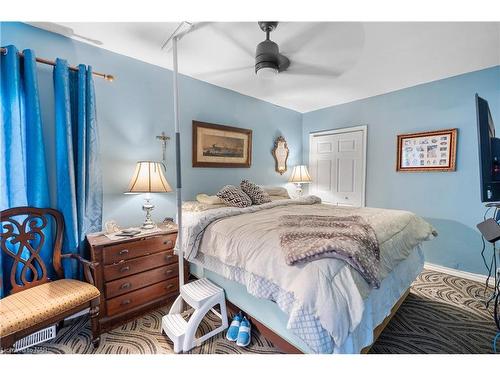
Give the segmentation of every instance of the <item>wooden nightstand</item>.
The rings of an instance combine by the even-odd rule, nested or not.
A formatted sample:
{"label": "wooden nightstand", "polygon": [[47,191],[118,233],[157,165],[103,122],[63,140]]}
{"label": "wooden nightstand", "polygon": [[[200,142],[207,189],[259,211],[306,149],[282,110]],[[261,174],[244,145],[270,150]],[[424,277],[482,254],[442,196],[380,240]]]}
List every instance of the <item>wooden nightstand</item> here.
{"label": "wooden nightstand", "polygon": [[[160,232],[156,232],[144,237],[126,238],[118,240],[111,240],[103,235],[87,235],[87,239],[91,260],[99,263],[95,271],[96,285],[101,293],[99,321],[100,325],[100,331],[104,332],[135,318],[172,300],[179,294],[178,270],[178,258],[173,251],[177,235],[177,229],[164,229]],[[185,274],[185,279],[188,279],[188,270],[186,261]]]}

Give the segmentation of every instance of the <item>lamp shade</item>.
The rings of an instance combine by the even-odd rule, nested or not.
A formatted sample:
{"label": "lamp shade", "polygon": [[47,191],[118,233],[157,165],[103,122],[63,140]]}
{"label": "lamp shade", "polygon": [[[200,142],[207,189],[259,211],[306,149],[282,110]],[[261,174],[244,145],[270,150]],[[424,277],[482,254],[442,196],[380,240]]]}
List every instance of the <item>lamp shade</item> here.
{"label": "lamp shade", "polygon": [[135,171],[132,177],[127,191],[131,193],[170,192],[172,191],[172,189],[167,181],[163,172],[163,164],[159,162],[149,161],[141,161],[137,163]]}
{"label": "lamp shade", "polygon": [[304,165],[298,165],[293,168],[293,169],[292,173],[289,179],[289,182],[296,183],[311,183],[312,181],[306,166]]}

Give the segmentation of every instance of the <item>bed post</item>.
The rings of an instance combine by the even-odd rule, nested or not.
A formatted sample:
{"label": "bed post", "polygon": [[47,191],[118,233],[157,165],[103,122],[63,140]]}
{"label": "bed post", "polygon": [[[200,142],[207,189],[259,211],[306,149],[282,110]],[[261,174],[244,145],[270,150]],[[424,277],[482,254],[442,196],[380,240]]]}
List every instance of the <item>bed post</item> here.
{"label": "bed post", "polygon": [[182,191],[181,168],[181,151],[180,136],[179,113],[178,88],[178,76],[177,53],[177,47],[178,37],[174,36],[172,40],[173,52],[173,93],[175,134],[176,154],[176,192],[177,214],[178,235],[177,236],[178,259],[179,288],[184,284],[184,257],[183,252],[182,213]]}

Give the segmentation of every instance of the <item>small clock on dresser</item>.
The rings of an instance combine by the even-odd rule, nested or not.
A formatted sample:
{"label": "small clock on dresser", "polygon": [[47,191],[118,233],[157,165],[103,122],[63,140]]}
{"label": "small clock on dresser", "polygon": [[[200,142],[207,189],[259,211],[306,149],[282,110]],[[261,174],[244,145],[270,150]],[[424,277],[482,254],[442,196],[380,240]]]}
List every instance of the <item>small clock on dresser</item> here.
{"label": "small clock on dresser", "polygon": [[[99,263],[95,271],[96,285],[101,293],[99,321],[101,332],[105,332],[139,316],[151,310],[164,305],[176,298],[179,293],[178,268],[178,259],[173,250],[177,235],[177,229],[169,226],[159,231],[143,236],[113,240],[101,234],[97,235],[87,234],[87,242],[92,261]],[[187,261],[184,275],[188,279]]]}

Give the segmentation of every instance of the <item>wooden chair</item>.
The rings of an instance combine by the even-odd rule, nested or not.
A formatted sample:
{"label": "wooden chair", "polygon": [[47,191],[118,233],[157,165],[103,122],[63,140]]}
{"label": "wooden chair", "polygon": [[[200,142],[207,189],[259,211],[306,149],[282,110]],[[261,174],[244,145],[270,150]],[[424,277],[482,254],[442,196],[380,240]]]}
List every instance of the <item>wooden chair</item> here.
{"label": "wooden chair", "polygon": [[[1,211],[0,216],[2,226],[0,236],[3,258],[10,257],[12,261],[10,272],[10,281],[12,289],[9,295],[0,300],[0,349],[5,351],[12,348],[17,340],[62,321],[69,316],[88,308],[90,313],[93,346],[98,347],[100,341],[98,317],[99,313],[100,291],[95,287],[92,273],[96,265],[75,254],[61,254],[64,229],[64,222],[62,214],[54,209],[44,208],[18,207]],[[47,272],[47,268],[40,254],[46,239],[42,229],[51,227],[50,216],[54,220],[55,228],[53,247],[53,268],[57,276],[57,280],[50,280]],[[83,266],[86,282],[64,278],[62,260],[67,258],[78,260]],[[29,258],[26,256],[22,257],[22,253],[29,254]]]}

